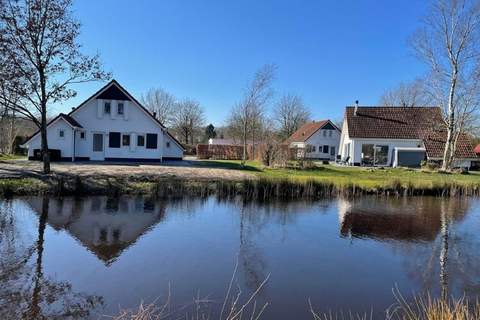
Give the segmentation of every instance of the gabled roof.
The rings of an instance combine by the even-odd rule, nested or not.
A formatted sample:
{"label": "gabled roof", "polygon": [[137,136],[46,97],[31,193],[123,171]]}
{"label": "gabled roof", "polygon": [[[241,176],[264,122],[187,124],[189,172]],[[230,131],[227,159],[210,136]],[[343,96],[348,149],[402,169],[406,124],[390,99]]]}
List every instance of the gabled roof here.
{"label": "gabled roof", "polygon": [[[447,138],[447,130],[435,130],[427,133],[423,140],[428,158],[443,158],[444,151],[445,145]],[[455,158],[467,158],[472,159],[477,158],[477,156],[473,149],[473,145],[470,138],[467,134],[461,134],[458,138],[455,153]]]}
{"label": "gabled roof", "polygon": [[[442,113],[441,107],[358,107],[356,115],[354,111],[355,107],[350,106],[346,107],[345,118],[347,122],[349,138],[395,139],[417,139],[423,141],[428,158],[443,158],[443,154],[446,141],[447,133]],[[477,158],[473,148],[470,137],[465,134],[461,134],[458,138],[455,157],[460,158]]]}
{"label": "gabled roof", "polygon": [[442,110],[438,107],[358,107],[356,115],[354,114],[355,107],[346,106],[345,119],[347,122],[348,134],[350,138],[404,139],[422,139],[426,131],[440,127],[444,124]]}
{"label": "gabled roof", "polygon": [[[73,128],[83,128],[77,121],[68,115],[66,114],[61,113],[47,123],[47,128],[58,120],[61,119],[65,120],[65,122]],[[40,133],[40,130],[37,130],[29,137],[23,145],[24,145],[28,142],[35,136]]]}
{"label": "gabled roof", "polygon": [[287,139],[284,143],[287,144],[294,142],[304,142],[310,138],[313,134],[319,130],[324,127],[329,127],[329,129],[342,131],[337,127],[329,120],[321,120],[319,121],[315,121],[306,123],[302,126]]}
{"label": "gabled roof", "polygon": [[62,118],[73,127],[76,128],[83,128],[81,124],[76,121],[75,119],[70,116],[62,113],[58,116]]}
{"label": "gabled roof", "polygon": [[[173,135],[169,133],[165,126],[137,100],[125,89],[114,79],[113,79],[88,98],[77,107],[72,109],[72,111],[67,115],[61,114],[48,123],[47,127],[60,116],[64,118],[68,117],[80,126],[77,128],[83,128],[80,124],[71,117],[71,115],[87,104],[87,103],[93,99],[117,99],[121,100],[132,101],[141,108],[144,113],[157,123],[172,140],[176,143],[184,150],[186,149],[183,146]],[[40,132],[38,131],[29,138],[27,140],[24,144],[28,142],[35,136]]]}

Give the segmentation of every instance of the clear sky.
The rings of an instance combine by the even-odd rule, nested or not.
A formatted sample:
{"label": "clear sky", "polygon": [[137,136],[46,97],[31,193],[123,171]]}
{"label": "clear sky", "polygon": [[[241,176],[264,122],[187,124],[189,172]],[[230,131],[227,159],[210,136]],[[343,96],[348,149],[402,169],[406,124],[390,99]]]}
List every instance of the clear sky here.
{"label": "clear sky", "polygon": [[[241,98],[243,88],[258,68],[267,63],[275,63],[278,67],[274,88],[277,97],[284,93],[294,93],[302,96],[315,119],[341,119],[345,105],[351,105],[357,98],[361,105],[375,105],[383,91],[403,81],[413,80],[424,72],[424,67],[414,56],[407,44],[408,37],[418,26],[427,9],[425,0],[330,0],[295,1],[267,0],[223,0],[173,1],[77,0],[74,7],[77,17],[82,23],[80,40],[86,53],[100,53],[106,70],[137,98],[150,87],[162,87],[179,98],[191,97],[199,101],[204,108],[208,122],[218,125],[223,123],[232,105]],[[103,83],[92,83],[79,86],[77,96],[55,110],[64,112],[77,105],[101,87]]]}

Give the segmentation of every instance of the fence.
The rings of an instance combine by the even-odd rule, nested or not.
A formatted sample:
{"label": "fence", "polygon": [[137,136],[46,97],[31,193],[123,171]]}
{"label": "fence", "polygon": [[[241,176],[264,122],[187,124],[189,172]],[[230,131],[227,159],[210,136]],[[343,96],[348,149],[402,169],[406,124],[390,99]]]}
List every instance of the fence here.
{"label": "fence", "polygon": [[[243,146],[235,145],[220,145],[198,144],[196,150],[197,158],[200,159],[229,160],[241,160],[243,157]],[[247,147],[247,160],[261,160],[265,150],[267,148],[266,144],[259,144],[255,145],[255,149],[250,143]],[[295,148],[290,148],[286,145],[279,145],[279,152],[284,154],[284,157],[289,160],[293,160],[297,159],[297,154],[298,150]]]}

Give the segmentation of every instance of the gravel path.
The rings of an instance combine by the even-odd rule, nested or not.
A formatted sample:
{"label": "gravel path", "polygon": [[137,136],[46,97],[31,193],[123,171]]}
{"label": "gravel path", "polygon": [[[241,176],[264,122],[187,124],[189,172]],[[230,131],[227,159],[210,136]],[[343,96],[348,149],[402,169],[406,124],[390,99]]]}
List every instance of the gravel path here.
{"label": "gravel path", "polygon": [[[51,163],[52,172],[58,174],[72,174],[87,177],[92,177],[99,176],[106,177],[110,176],[115,177],[141,176],[150,177],[174,177],[186,179],[205,180],[225,179],[230,180],[237,180],[252,179],[256,177],[253,174],[237,170],[214,168],[210,168],[203,166],[198,166],[195,160],[178,161],[166,162],[161,164],[153,163],[138,164],[128,163],[106,163],[82,162],[70,163],[66,162],[60,163]],[[0,178],[36,177],[41,175],[42,164],[36,161],[20,160],[13,160],[9,161],[0,161]]]}

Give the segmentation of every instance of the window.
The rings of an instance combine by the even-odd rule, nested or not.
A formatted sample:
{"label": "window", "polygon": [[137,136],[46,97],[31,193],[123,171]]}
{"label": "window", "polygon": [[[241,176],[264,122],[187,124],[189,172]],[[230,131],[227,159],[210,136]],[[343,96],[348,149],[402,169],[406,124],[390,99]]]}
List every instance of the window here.
{"label": "window", "polygon": [[166,143],[166,147],[169,148],[170,148],[170,143],[168,140]]}
{"label": "window", "polygon": [[330,154],[331,156],[335,156],[335,146],[331,146],[330,149]]}
{"label": "window", "polygon": [[145,136],[143,135],[138,135],[137,138],[137,146],[143,146],[141,147],[145,146]]}
{"label": "window", "polygon": [[110,114],[111,112],[111,103],[109,102],[105,102],[104,105],[104,113],[106,114]]}
{"label": "window", "polygon": [[123,135],[122,136],[122,145],[125,146],[130,146],[130,136],[129,134],[125,134]]}
{"label": "window", "polygon": [[374,164],[378,166],[382,166],[387,165],[388,159],[388,149],[389,149],[388,145],[376,145],[375,148],[375,159]]}
{"label": "window", "polygon": [[372,144],[363,144],[362,146],[362,150],[361,159],[362,165],[366,165],[369,166],[373,165],[374,157],[374,145]]}
{"label": "window", "polygon": [[147,134],[146,137],[146,148],[149,149],[157,149],[157,143],[158,135],[156,134]]}
{"label": "window", "polygon": [[329,136],[331,139],[333,132],[332,130],[329,130]]}
{"label": "window", "polygon": [[323,147],[323,153],[324,153],[328,154],[329,152],[329,146],[325,145]]}
{"label": "window", "polygon": [[118,103],[117,108],[117,114],[122,115],[124,114],[124,104],[122,103]]}
{"label": "window", "polygon": [[327,133],[326,130],[322,130],[323,134],[323,138],[324,136],[325,138]]}
{"label": "window", "polygon": [[109,147],[112,148],[120,148],[120,133],[118,132],[110,132],[109,135]]}
{"label": "window", "polygon": [[85,140],[85,132],[80,132],[80,139]]}
{"label": "window", "polygon": [[60,138],[64,138],[65,137],[65,133],[64,130],[59,130],[59,136]]}
{"label": "window", "polygon": [[388,153],[389,149],[388,145],[363,144],[362,147],[362,165],[373,166],[383,166],[388,164]]}

